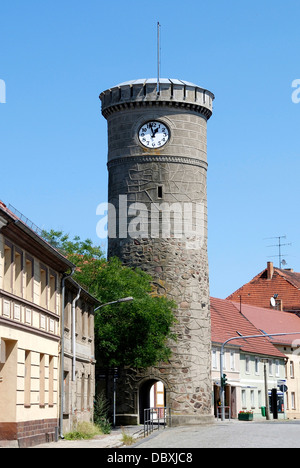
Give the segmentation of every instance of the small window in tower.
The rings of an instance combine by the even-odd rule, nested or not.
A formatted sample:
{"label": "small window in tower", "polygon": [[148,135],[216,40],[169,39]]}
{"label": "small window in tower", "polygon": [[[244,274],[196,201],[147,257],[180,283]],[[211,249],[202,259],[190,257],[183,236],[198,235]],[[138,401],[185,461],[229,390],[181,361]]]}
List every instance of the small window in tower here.
{"label": "small window in tower", "polygon": [[158,198],[161,199],[163,198],[163,188],[162,186],[158,186]]}

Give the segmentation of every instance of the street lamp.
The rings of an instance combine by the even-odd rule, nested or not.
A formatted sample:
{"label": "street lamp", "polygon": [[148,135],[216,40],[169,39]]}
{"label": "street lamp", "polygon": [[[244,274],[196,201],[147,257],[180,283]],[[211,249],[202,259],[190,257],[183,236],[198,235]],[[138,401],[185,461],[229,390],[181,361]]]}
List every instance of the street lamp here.
{"label": "street lamp", "polygon": [[105,306],[106,306],[119,303],[128,302],[133,301],[135,299],[132,297],[127,297],[119,299],[118,300],[106,303],[101,305],[94,309],[94,313],[95,312],[101,308]]}
{"label": "street lamp", "polygon": [[[117,368],[114,368],[113,377],[113,426],[115,429],[116,425],[116,382],[118,377]],[[101,305],[94,309],[94,313],[95,312],[101,308],[110,305],[119,303],[130,302],[134,300],[134,298],[130,296],[130,297],[121,298],[115,301],[112,301]]]}

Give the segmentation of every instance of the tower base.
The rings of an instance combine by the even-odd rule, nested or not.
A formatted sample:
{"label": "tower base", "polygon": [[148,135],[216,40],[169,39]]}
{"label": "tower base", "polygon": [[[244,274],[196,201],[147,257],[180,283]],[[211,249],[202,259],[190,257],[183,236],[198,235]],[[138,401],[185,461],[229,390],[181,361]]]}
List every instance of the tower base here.
{"label": "tower base", "polygon": [[214,422],[214,416],[212,415],[171,415],[169,425],[171,427],[187,426],[191,426],[209,424],[213,424]]}
{"label": "tower base", "polygon": [[[167,417],[167,425],[170,427],[189,426],[204,425],[213,424],[215,420],[213,415],[172,415]],[[135,425],[139,424],[139,414],[116,414],[116,420],[117,426]]]}

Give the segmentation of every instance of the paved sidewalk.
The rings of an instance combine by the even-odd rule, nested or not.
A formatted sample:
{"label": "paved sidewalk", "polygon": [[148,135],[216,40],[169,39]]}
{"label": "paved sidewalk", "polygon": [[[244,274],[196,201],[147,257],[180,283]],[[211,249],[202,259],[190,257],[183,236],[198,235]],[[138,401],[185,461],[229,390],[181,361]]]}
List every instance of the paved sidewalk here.
{"label": "paved sidewalk", "polygon": [[58,442],[45,443],[31,448],[34,448],[99,448],[116,448],[125,447],[122,439],[124,433],[134,438],[135,442],[139,441],[144,434],[144,426],[138,426],[134,425],[134,426],[117,427],[116,429],[112,429],[111,433],[107,435],[97,436],[93,439],[89,440],[81,440],[71,441],[59,439]]}

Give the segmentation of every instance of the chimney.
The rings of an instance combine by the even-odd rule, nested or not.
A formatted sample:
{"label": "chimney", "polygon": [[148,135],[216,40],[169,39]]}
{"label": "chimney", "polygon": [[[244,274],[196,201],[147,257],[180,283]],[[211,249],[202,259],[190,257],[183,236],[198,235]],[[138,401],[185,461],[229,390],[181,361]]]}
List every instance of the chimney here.
{"label": "chimney", "polygon": [[267,279],[270,280],[272,279],[274,271],[273,262],[268,262],[267,265]]}
{"label": "chimney", "polygon": [[284,300],[280,299],[276,301],[278,309],[278,310],[283,311],[283,301]]}

